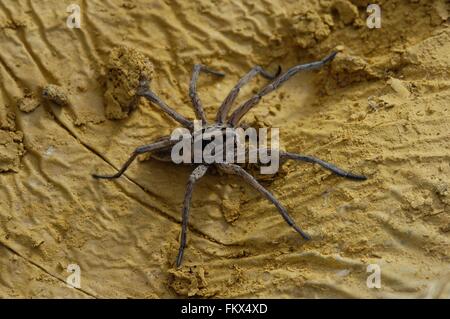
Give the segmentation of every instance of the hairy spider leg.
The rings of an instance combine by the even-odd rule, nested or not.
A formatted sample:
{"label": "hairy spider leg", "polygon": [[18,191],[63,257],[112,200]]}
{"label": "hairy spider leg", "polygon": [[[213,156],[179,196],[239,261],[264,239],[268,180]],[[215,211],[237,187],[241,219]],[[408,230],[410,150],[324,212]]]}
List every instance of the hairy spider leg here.
{"label": "hairy spider leg", "polygon": [[280,152],[280,158],[283,160],[291,159],[292,160],[301,161],[318,164],[324,168],[328,170],[341,177],[353,180],[360,180],[362,181],[367,179],[367,177],[362,175],[351,173],[339,168],[332,164],[311,156],[304,155],[287,152]]}
{"label": "hairy spider leg", "polygon": [[322,60],[306,64],[297,65],[288,69],[285,73],[278,77],[259,91],[259,92],[245,102],[237,109],[233,112],[228,121],[232,126],[236,126],[242,117],[254,106],[260,101],[262,97],[275,90],[297,73],[301,71],[317,69],[330,62],[336,57],[337,52],[333,52]]}
{"label": "hairy spider leg", "polygon": [[197,118],[202,121],[203,125],[207,124],[207,121],[202,104],[197,92],[197,83],[200,72],[205,72],[203,73],[211,74],[222,77],[226,74],[211,69],[201,64],[195,64],[193,70],[189,88],[189,95],[191,99]]}
{"label": "hairy spider leg", "polygon": [[283,205],[266,189],[251,175],[238,165],[232,164],[216,164],[219,168],[226,173],[231,174],[237,175],[241,177],[249,184],[255,189],[259,192],[267,199],[274,204],[287,224],[293,228],[297,232],[306,240],[310,240],[310,236],[305,232],[298,226],[296,224]]}
{"label": "hairy spider leg", "polygon": [[93,177],[99,179],[115,179],[120,177],[124,173],[139,154],[147,153],[167,147],[175,143],[177,141],[171,141],[169,138],[164,140],[160,141],[150,144],[141,146],[135,149],[132,153],[128,159],[117,173],[113,175],[104,175],[92,174]]}
{"label": "hairy spider leg", "polygon": [[[167,114],[172,118],[181,124],[185,127],[191,129],[193,128],[193,123],[177,112],[170,107],[163,101],[153,92],[149,89],[149,81],[145,78],[141,77],[138,89],[136,95],[139,97],[144,97],[148,100],[154,104],[158,105],[161,109],[161,110]],[[134,103],[137,103],[137,99],[135,99]]]}
{"label": "hairy spider leg", "polygon": [[279,65],[277,72],[273,75],[265,70],[260,66],[255,66],[245,75],[241,78],[235,86],[230,92],[225,99],[221,105],[218,111],[216,118],[216,123],[221,124],[225,122],[225,121],[231,106],[237,97],[239,93],[241,88],[259,74],[260,74],[265,78],[271,80],[275,79],[281,72],[281,68]]}
{"label": "hairy spider leg", "polygon": [[190,205],[194,186],[197,181],[204,176],[208,169],[208,166],[204,165],[198,165],[191,174],[188,181],[185,193],[182,211],[182,226],[180,240],[180,244],[178,253],[176,261],[176,266],[178,267],[181,265],[186,244],[187,236],[188,221],[189,217]]}

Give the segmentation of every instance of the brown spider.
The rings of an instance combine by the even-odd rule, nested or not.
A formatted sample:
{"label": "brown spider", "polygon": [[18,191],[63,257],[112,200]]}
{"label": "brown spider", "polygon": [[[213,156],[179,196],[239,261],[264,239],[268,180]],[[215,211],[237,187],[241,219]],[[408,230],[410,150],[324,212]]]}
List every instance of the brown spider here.
{"label": "brown spider", "polygon": [[[222,103],[219,109],[214,123],[209,124],[207,120],[200,100],[197,93],[196,84],[200,71],[218,76],[224,76],[224,74],[210,69],[203,65],[197,64],[194,67],[189,89],[189,94],[197,117],[202,123],[201,131],[218,131],[223,132],[225,127],[236,128],[242,117],[266,95],[275,90],[299,71],[318,69],[335,58],[337,52],[333,52],[322,60],[292,67],[280,75],[281,69],[273,76],[259,66],[253,67],[246,75],[241,78]],[[223,162],[219,163],[215,162],[211,164],[201,163],[194,169],[189,178],[186,189],[182,211],[182,227],[179,251],[176,261],[177,267],[181,266],[186,240],[189,212],[194,184],[206,173],[209,167],[213,165],[219,170],[226,173],[238,175],[274,204],[286,222],[306,240],[311,238],[298,226],[279,201],[252,176],[240,166],[233,163]],[[136,148],[129,158],[117,173],[113,175],[101,175],[93,174],[93,178],[112,179],[120,177],[139,154],[153,152],[159,160],[171,161],[170,155],[172,147],[176,143],[168,135],[153,143]],[[144,97],[161,108],[167,114],[195,135],[193,122],[187,119],[171,108],[150,90],[148,80],[142,78],[136,96],[136,102],[139,97]],[[231,115],[228,120],[226,119],[230,108],[242,87],[258,74],[270,80],[267,85],[237,108]],[[309,156],[286,152],[279,152],[281,161],[289,159],[308,162],[317,164],[339,176],[354,180],[366,180],[365,176],[350,173],[322,160]]]}

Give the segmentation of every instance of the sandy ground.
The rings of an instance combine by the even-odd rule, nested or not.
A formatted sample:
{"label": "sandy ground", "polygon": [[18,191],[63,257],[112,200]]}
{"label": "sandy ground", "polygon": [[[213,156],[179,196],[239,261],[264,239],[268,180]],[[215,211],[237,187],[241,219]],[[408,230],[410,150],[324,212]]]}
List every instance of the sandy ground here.
{"label": "sandy ground", "polygon": [[[365,25],[367,0],[258,1],[151,1],[101,0],[72,1],[81,5],[81,30],[66,27],[68,1],[1,0],[0,11],[0,297],[147,297],[273,297],[278,298],[323,297],[450,297],[450,30],[448,22],[449,4],[446,0],[379,1],[382,11],[382,29],[370,29]],[[263,182],[289,210],[296,221],[314,237],[306,243],[283,222],[275,208],[236,177],[207,175],[195,189],[184,265],[178,271],[174,266],[180,230],[181,206],[185,185],[192,168],[149,160],[136,162],[122,179],[114,182],[93,180],[91,172],[115,172],[134,148],[168,133],[178,125],[149,103],[141,102],[135,110],[123,107],[133,94],[138,72],[148,72],[153,90],[178,111],[192,119],[194,115],[187,91],[193,63],[202,63],[228,74],[222,80],[202,74],[198,89],[208,116],[212,118],[226,95],[239,78],[257,63],[271,70],[320,59],[334,49],[341,51],[333,63],[319,71],[298,75],[264,100],[244,118],[248,124],[279,127],[284,149],[316,156],[369,177],[366,182],[358,183],[341,179],[311,164],[288,163],[278,175]],[[73,290],[65,285],[69,263],[81,266],[81,287]],[[368,264],[381,266],[381,289],[367,288]],[[267,81],[259,78],[242,91],[238,103]]]}

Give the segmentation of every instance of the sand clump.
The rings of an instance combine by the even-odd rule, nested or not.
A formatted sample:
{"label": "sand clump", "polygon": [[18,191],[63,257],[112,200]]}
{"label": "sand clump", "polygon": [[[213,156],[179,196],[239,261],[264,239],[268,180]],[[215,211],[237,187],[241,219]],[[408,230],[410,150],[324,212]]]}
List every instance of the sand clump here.
{"label": "sand clump", "polygon": [[359,17],[359,12],[357,6],[356,6],[349,1],[347,0],[335,0],[332,5],[332,9],[337,11],[341,21],[345,24],[343,25],[348,25],[354,23]]}
{"label": "sand clump", "polygon": [[300,3],[298,8],[293,11],[289,17],[289,21],[291,32],[294,42],[299,48],[304,49],[313,47],[320,43],[329,37],[333,29],[339,28],[339,23],[343,26],[352,25],[359,27],[364,24],[359,15],[358,7],[346,0],[336,0],[331,3],[331,6],[324,6],[321,8],[314,7],[309,2]]}
{"label": "sand clump", "polygon": [[20,164],[20,160],[25,152],[23,144],[23,135],[21,131],[16,132],[0,130],[0,172],[7,172],[9,171],[18,172]]}
{"label": "sand clump", "polygon": [[106,91],[104,95],[105,101],[105,107],[106,117],[110,119],[122,119],[128,116],[135,104],[133,102],[139,83],[141,75],[150,81],[153,77],[153,66],[149,59],[142,53],[135,49],[122,46],[112,49],[106,67]]}
{"label": "sand clump", "polygon": [[15,114],[8,106],[0,104],[0,129],[4,130],[15,131],[16,129],[16,122],[15,124],[16,116]]}
{"label": "sand clump", "polygon": [[33,111],[41,105],[41,100],[45,101],[50,102],[62,107],[70,105],[68,94],[64,88],[58,85],[48,84],[42,88],[41,93],[42,100],[30,92],[26,91],[24,96],[18,100],[17,105],[19,110],[25,113],[29,113]]}
{"label": "sand clump", "polygon": [[350,85],[352,83],[359,82],[367,80],[372,80],[383,77],[383,75],[371,66],[369,62],[365,59],[359,56],[356,56],[344,51],[339,53],[333,62],[331,69],[330,75],[334,80],[337,85],[343,87]]}
{"label": "sand clump", "polygon": [[0,104],[0,172],[18,172],[19,170],[21,157],[25,154],[25,149],[23,143],[23,132],[16,129],[15,113],[11,111],[11,109],[4,105]]}
{"label": "sand clump", "polygon": [[23,112],[28,113],[33,111],[38,107],[40,106],[40,101],[33,96],[31,95],[27,95],[29,96],[25,96],[20,99],[19,100],[17,104],[20,111],[21,110]]}
{"label": "sand clump", "polygon": [[294,12],[291,18],[292,23],[292,27],[296,45],[303,49],[311,47],[322,41],[329,36],[333,22],[331,15],[320,15],[317,11],[313,10],[308,7],[304,7],[303,10]]}
{"label": "sand clump", "polygon": [[191,297],[210,297],[215,294],[209,290],[205,276],[205,268],[201,267],[193,267],[187,268],[180,270],[172,270],[169,272],[171,276],[169,280],[169,284],[172,289],[178,294],[182,296]]}
{"label": "sand clump", "polygon": [[64,88],[60,86],[52,84],[50,84],[45,86],[42,90],[42,96],[44,100],[51,102],[57,105],[62,107],[67,106],[70,104],[68,94]]}
{"label": "sand clump", "polygon": [[15,30],[19,29],[23,29],[27,27],[27,23],[26,20],[20,17],[18,18],[14,18],[10,20],[5,20],[1,21],[0,19],[0,29],[11,29]]}

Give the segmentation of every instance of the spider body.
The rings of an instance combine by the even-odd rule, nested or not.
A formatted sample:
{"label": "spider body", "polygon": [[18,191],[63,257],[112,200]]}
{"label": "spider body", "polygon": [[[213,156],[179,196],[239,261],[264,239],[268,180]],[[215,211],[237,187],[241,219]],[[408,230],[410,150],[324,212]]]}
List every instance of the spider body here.
{"label": "spider body", "polygon": [[[219,135],[223,135],[223,144],[226,140],[226,130],[230,126],[222,125],[215,124],[213,125],[203,125],[199,130],[190,129],[190,149],[194,149],[197,145],[198,141],[201,140],[201,151],[203,152],[205,148],[210,144],[215,144],[215,142],[203,138],[204,136]],[[181,164],[174,161],[172,155],[174,144],[169,144],[169,145],[158,150],[153,151],[150,155],[150,157],[159,161],[167,162],[171,162],[175,164]],[[172,136],[164,136],[157,141],[161,141],[170,140]],[[195,164],[216,164],[216,162],[210,163],[206,163],[202,161],[202,162]],[[195,162],[193,156],[189,164]],[[225,148],[225,145],[222,145],[222,148]]]}
{"label": "spider body", "polygon": [[[164,112],[182,125],[191,136],[189,141],[193,150],[200,142],[200,148],[203,152],[213,142],[203,136],[220,135],[224,137],[223,141],[238,128],[246,129],[245,125],[239,124],[242,117],[266,95],[275,90],[294,75],[300,71],[317,69],[330,62],[334,59],[336,51],[323,59],[312,63],[297,65],[280,74],[281,68],[274,76],[257,65],[241,78],[222,103],[217,114],[215,121],[211,124],[207,120],[200,100],[197,94],[196,84],[200,71],[218,76],[224,76],[223,73],[212,70],[205,66],[198,64],[194,67],[189,89],[189,93],[197,118],[202,122],[198,128],[194,122],[187,119],[168,106],[154,93],[150,90],[148,81],[141,78],[135,101],[140,97],[144,97],[157,106]],[[200,161],[196,160],[190,161],[196,166],[189,178],[185,193],[182,211],[182,226],[180,240],[180,245],[176,262],[177,268],[181,265],[186,244],[189,212],[193,189],[197,181],[205,175],[209,168],[213,166],[220,171],[227,174],[233,174],[241,177],[251,186],[267,199],[272,202],[286,222],[290,226],[306,240],[311,238],[298,226],[281,203],[251,175],[240,165],[227,161],[225,156],[222,160]],[[120,177],[139,154],[150,153],[153,158],[162,161],[174,162],[173,155],[174,148],[178,140],[165,136],[150,144],[136,148],[128,159],[117,173],[113,175],[100,175],[94,174],[93,177],[101,179],[114,179]],[[278,155],[282,163],[287,160],[303,161],[317,164],[339,176],[354,180],[366,180],[365,176],[351,173],[343,170],[329,163],[311,156],[279,151]],[[259,73],[271,82],[242,104],[228,117],[229,111],[241,88]],[[225,142],[221,142],[214,144],[220,149],[225,150]],[[237,153],[233,152],[232,158],[234,159]],[[264,149],[255,149],[259,152]],[[246,148],[244,152],[250,152]]]}

